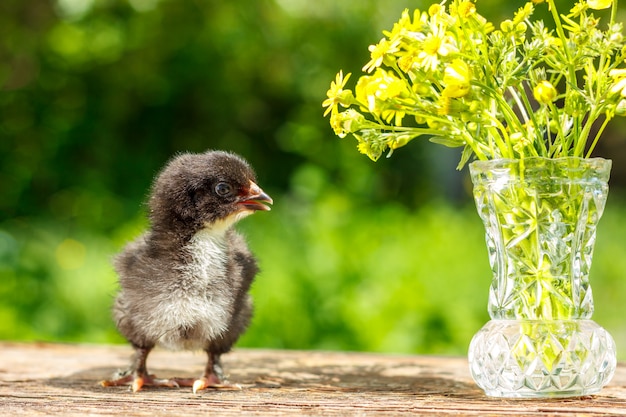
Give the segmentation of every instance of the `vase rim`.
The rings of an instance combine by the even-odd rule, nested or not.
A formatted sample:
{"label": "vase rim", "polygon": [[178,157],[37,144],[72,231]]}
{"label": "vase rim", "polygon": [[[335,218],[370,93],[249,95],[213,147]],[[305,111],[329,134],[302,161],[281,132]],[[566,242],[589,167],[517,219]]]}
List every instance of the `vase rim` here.
{"label": "vase rim", "polygon": [[530,161],[566,161],[570,160],[587,161],[612,161],[606,158],[600,157],[588,157],[568,156],[555,158],[539,156],[529,156],[531,157],[519,158],[497,158],[485,160],[476,160],[471,162],[471,164],[492,163],[498,163],[496,162],[505,163],[516,163]]}
{"label": "vase rim", "polygon": [[527,174],[533,176],[538,176],[546,178],[568,178],[583,181],[591,180],[608,182],[612,165],[612,160],[599,157],[590,158],[572,157],[549,158],[545,157],[529,157],[522,159],[505,159],[477,160],[469,164],[469,170],[474,184],[483,180],[492,181],[505,178],[522,178]]}
{"label": "vase rim", "polygon": [[610,169],[612,165],[612,160],[600,157],[594,157],[588,158],[572,156],[553,158],[538,156],[534,156],[521,159],[509,158],[503,158],[484,160],[475,160],[469,164],[471,170],[483,170],[495,167],[513,166],[520,165],[538,166],[546,164],[561,165],[568,165],[571,163],[578,165],[594,166],[597,168]]}

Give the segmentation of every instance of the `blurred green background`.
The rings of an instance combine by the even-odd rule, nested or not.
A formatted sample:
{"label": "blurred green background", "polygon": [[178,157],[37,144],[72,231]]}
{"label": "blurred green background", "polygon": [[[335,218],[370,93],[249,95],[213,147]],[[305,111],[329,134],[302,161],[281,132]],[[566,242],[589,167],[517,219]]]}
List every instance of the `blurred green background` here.
{"label": "blurred green background", "polygon": [[[110,319],[110,307],[117,285],[110,258],[146,227],[143,204],[154,175],[175,152],[222,148],[243,154],[256,168],[261,186],[275,198],[274,210],[245,219],[240,225],[263,268],[253,288],[256,305],[256,319],[238,346],[316,349],[334,349],[465,355],[471,336],[488,320],[486,305],[490,276],[482,226],[473,205],[467,171],[454,171],[460,152],[418,141],[375,164],[357,152],[352,138],[336,139],[320,105],[338,69],[357,73],[370,56],[366,46],[377,42],[405,8],[426,8],[429,2],[401,0],[240,0],[229,2],[213,0],[1,0],[0,5],[0,339],[72,341],[96,343],[123,342]],[[617,341],[620,359],[626,360],[626,198],[626,149],[624,120],[617,120],[607,132],[597,154],[615,160],[608,208],[599,227],[592,277],[596,306],[595,320],[609,330]],[[499,0],[478,0],[478,10],[496,22],[519,5]]]}

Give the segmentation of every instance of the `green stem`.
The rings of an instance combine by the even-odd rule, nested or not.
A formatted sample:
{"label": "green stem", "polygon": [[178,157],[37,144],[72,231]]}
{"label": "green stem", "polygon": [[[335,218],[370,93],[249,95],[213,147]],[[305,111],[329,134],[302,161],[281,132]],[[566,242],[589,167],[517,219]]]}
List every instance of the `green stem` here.
{"label": "green stem", "polygon": [[463,136],[467,145],[471,148],[473,152],[479,160],[485,160],[490,159],[486,155],[481,148],[489,149],[490,148],[481,143],[475,141],[473,136],[467,132],[464,132],[462,136]]}
{"label": "green stem", "polygon": [[[554,0],[548,0],[548,4],[554,20],[558,36],[562,43],[568,70],[566,77],[566,97],[571,88],[578,90],[578,86],[576,72],[570,50],[568,46],[568,40],[567,38]],[[580,121],[580,116],[574,116],[573,130],[572,135],[578,140],[581,132],[579,131]],[[568,156],[568,148],[564,146],[562,150],[563,156]],[[563,141],[566,138],[562,138]]]}
{"label": "green stem", "polygon": [[[547,157],[549,155],[548,150],[545,142],[542,137],[538,136],[543,134],[539,128],[539,124],[536,118],[535,110],[533,112],[532,106],[526,94],[515,94],[514,96],[517,100],[521,100],[527,113],[529,114],[530,120],[535,128],[535,135],[537,140],[533,140],[533,143],[539,143],[541,146],[540,150],[541,156]],[[548,127],[548,136],[549,134],[549,125]]]}
{"label": "green stem", "polygon": [[[566,154],[560,156],[567,156],[568,144],[566,141],[565,134],[563,130],[559,116],[558,110],[553,103],[549,103],[548,105],[551,113],[556,116],[556,120],[555,118],[558,133],[558,137],[560,137],[561,141],[561,152]],[[552,155],[553,157],[558,155]]]}
{"label": "green stem", "polygon": [[[575,138],[577,142],[574,151],[573,156],[577,156],[582,157],[584,153],[586,144],[594,121],[600,116],[596,108],[595,111],[589,114],[587,123],[585,123],[582,129]],[[591,151],[593,148],[597,142],[597,136],[592,146]]]}
{"label": "green stem", "polygon": [[607,116],[596,134],[594,139],[585,157],[588,158],[590,157],[599,139],[611,118]]}
{"label": "green stem", "polygon": [[569,80],[574,83],[572,84],[577,87],[576,78],[576,73],[574,68],[572,64],[572,59],[570,51],[567,45],[567,40],[561,21],[560,16],[556,8],[555,1],[553,0],[548,0],[549,8],[552,14],[555,24],[557,33],[562,43],[563,47],[566,57],[568,65]]}
{"label": "green stem", "polygon": [[617,18],[618,4],[618,0],[613,0],[610,19],[610,26],[613,26],[615,23]]}

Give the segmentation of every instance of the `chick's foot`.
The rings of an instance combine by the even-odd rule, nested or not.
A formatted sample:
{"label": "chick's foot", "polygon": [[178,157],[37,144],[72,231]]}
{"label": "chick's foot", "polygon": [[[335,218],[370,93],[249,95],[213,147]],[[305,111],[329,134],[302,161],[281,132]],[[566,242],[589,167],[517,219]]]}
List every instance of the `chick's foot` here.
{"label": "chick's foot", "polygon": [[105,387],[116,386],[129,386],[133,392],[137,392],[145,386],[150,387],[180,387],[176,379],[161,379],[157,378],[153,375],[133,373],[130,374],[124,375],[116,379],[101,381],[101,385]]}
{"label": "chick's foot", "polygon": [[214,374],[203,377],[194,381],[192,387],[194,394],[201,390],[204,390],[210,388],[216,389],[235,390],[241,390],[241,386],[222,381]]}

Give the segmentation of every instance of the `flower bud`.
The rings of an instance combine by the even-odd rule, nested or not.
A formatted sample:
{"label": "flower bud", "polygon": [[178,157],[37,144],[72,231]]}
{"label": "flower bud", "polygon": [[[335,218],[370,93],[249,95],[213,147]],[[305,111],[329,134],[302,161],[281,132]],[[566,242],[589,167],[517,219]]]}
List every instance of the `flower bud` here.
{"label": "flower bud", "polygon": [[435,16],[443,12],[444,8],[439,4],[433,4],[429,7],[428,14],[431,16]]}
{"label": "flower bud", "polygon": [[512,21],[510,20],[506,20],[502,22],[501,21],[500,28],[503,33],[509,33],[513,31],[514,29],[514,25]]}
{"label": "flower bud", "polygon": [[553,102],[557,95],[557,92],[554,86],[548,81],[545,80],[540,82],[534,87],[533,92],[534,98],[541,104],[547,105]]}
{"label": "flower bud", "polygon": [[413,86],[413,91],[419,96],[426,96],[432,94],[432,88],[430,83],[416,81],[414,85]]}
{"label": "flower bud", "polygon": [[409,142],[410,136],[408,135],[402,135],[395,137],[393,140],[388,143],[389,148],[393,150],[404,146]]}

